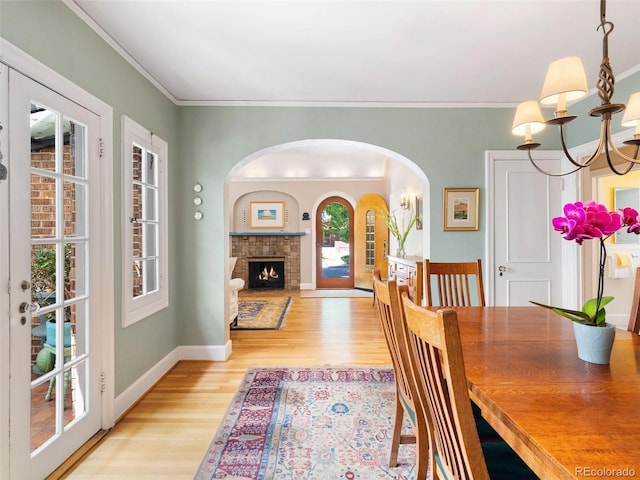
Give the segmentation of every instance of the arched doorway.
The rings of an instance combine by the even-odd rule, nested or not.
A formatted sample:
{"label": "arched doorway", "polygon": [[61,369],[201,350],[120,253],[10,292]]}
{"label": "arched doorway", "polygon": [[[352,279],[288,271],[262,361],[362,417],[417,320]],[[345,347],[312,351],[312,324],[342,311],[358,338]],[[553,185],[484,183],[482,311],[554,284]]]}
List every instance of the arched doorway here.
{"label": "arched doorway", "polygon": [[353,253],[353,208],[347,200],[338,196],[333,196],[325,199],[318,207],[316,214],[316,288],[354,288],[354,277],[352,265]]}

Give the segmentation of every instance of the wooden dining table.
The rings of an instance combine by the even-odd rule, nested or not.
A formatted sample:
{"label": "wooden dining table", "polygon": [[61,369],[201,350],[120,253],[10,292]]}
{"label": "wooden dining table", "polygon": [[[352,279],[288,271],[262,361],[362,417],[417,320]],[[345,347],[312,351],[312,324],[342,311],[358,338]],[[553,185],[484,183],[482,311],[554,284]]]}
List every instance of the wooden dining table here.
{"label": "wooden dining table", "polygon": [[617,328],[610,364],[604,365],[588,363],[578,358],[572,322],[548,310],[533,307],[457,307],[470,396],[482,410],[482,414],[541,479],[640,478],[640,336]]}

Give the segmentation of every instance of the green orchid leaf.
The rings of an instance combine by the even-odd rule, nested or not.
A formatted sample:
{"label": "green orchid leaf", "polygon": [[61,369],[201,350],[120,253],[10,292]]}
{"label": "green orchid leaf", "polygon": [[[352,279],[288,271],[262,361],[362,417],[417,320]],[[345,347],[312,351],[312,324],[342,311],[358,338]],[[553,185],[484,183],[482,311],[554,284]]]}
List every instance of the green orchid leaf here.
{"label": "green orchid leaf", "polygon": [[595,323],[589,315],[582,311],[556,307],[532,301],[529,302],[541,307],[549,309],[560,315],[573,321],[579,323],[590,325],[595,325]]}
{"label": "green orchid leaf", "polygon": [[[596,318],[596,312],[597,298],[592,298],[585,303],[582,309],[582,311],[586,313],[591,318]],[[611,296],[602,296],[600,304],[600,311],[615,298]],[[598,313],[598,317],[601,315]]]}

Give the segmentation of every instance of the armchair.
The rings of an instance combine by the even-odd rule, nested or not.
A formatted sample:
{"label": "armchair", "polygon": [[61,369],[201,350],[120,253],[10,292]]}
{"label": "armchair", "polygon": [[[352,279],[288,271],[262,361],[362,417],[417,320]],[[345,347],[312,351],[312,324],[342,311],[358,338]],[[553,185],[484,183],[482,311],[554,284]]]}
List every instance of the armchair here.
{"label": "armchair", "polygon": [[228,301],[229,307],[229,315],[228,320],[229,324],[233,326],[237,324],[238,310],[238,292],[243,288],[245,284],[244,280],[240,278],[231,278],[237,261],[237,257],[230,257],[229,260],[229,297]]}

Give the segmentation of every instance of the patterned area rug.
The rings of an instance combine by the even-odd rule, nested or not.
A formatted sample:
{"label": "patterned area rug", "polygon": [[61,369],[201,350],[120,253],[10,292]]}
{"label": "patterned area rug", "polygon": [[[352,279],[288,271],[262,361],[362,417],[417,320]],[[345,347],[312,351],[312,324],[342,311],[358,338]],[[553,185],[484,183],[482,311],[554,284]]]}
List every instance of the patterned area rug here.
{"label": "patterned area rug", "polygon": [[412,480],[415,458],[415,445],[400,446],[399,467],[388,468],[388,460],[394,401],[394,382],[392,369],[365,367],[327,367],[323,368],[249,368],[195,476],[195,480],[222,479],[278,480],[383,479]]}
{"label": "patterned area rug", "polygon": [[239,300],[239,313],[237,323],[231,325],[231,330],[277,330],[281,328],[289,305],[291,302],[291,297],[250,297]]}

